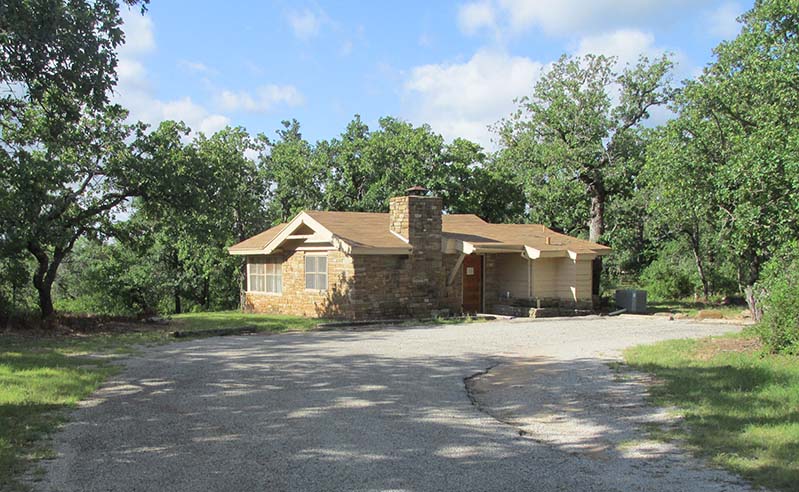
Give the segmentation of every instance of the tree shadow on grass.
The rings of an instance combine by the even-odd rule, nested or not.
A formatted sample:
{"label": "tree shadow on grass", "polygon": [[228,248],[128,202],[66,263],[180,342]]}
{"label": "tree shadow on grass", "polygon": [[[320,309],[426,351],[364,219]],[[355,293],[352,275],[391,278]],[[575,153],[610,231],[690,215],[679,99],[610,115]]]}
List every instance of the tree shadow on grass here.
{"label": "tree shadow on grass", "polygon": [[634,365],[635,369],[654,374],[660,383],[652,389],[652,398],[657,404],[671,405],[684,410],[685,431],[676,434],[680,439],[684,439],[698,454],[735,471],[759,485],[784,490],[794,490],[799,476],[799,370],[781,370],[778,366],[770,367],[754,355],[743,355],[738,359],[727,361],[722,357],[700,365],[645,363]]}
{"label": "tree shadow on grass", "polygon": [[49,446],[41,440],[65,420],[63,409],[94,391],[106,377],[114,371],[113,367],[96,360],[65,356],[47,348],[24,351],[8,347],[0,352],[0,478],[0,490],[16,490],[22,487],[17,477],[29,467],[30,460],[50,456]]}

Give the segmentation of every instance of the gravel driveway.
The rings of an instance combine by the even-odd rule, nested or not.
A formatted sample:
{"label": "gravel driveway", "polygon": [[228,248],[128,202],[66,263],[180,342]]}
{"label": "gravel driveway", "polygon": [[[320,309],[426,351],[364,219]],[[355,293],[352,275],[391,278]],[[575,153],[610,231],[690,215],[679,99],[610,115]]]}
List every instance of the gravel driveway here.
{"label": "gravel driveway", "polygon": [[737,329],[731,326],[631,317],[489,322],[472,324],[214,338],[171,344],[126,361],[126,370],[75,411],[70,424],[56,436],[57,459],[47,462],[45,479],[35,487],[49,491],[163,491],[480,490],[623,490],[749,490],[745,484],[726,472],[710,469],[672,448],[645,442],[637,427],[652,421],[664,421],[663,414],[643,404],[644,386],[640,379],[615,376],[606,365],[626,346],[663,339],[707,336]]}

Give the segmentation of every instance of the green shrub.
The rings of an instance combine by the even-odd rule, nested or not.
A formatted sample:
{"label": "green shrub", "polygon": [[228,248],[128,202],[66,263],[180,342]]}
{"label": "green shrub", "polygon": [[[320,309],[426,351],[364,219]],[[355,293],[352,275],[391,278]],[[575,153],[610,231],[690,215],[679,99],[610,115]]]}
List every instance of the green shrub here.
{"label": "green shrub", "polygon": [[763,342],[771,351],[789,354],[799,354],[799,254],[797,250],[799,244],[793,243],[781,254],[776,255],[764,268],[756,290],[759,294],[758,299],[763,309],[763,317],[758,327],[758,332]]}
{"label": "green shrub", "polygon": [[690,295],[694,292],[695,287],[689,274],[666,258],[661,257],[651,263],[642,273],[640,279],[641,283],[647,291],[650,298],[654,300],[670,300],[683,298]]}

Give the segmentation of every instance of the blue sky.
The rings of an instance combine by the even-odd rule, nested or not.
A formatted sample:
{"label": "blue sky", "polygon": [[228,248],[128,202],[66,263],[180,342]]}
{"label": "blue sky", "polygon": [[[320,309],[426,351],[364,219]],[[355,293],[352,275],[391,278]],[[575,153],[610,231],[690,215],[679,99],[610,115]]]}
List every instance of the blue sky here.
{"label": "blue sky", "polygon": [[[126,44],[120,48],[119,82],[114,98],[131,110],[133,118],[155,124],[164,119],[182,119],[196,131],[210,133],[230,124],[272,137],[283,119],[297,118],[309,141],[336,137],[357,112],[372,127],[382,115],[396,116],[416,124],[427,123],[447,138],[466,137],[491,148],[490,126],[514,109],[513,99],[531,93],[534,82],[561,53],[578,54],[593,52],[618,56],[622,63],[635,60],[641,53],[654,56],[666,51],[674,53],[678,79],[693,76],[712,59],[712,47],[738,33],[735,18],[750,7],[753,1],[697,0],[514,0],[365,2],[347,1],[213,1],[153,0],[145,17],[124,8]],[[659,112],[652,119],[666,119],[666,112]]]}

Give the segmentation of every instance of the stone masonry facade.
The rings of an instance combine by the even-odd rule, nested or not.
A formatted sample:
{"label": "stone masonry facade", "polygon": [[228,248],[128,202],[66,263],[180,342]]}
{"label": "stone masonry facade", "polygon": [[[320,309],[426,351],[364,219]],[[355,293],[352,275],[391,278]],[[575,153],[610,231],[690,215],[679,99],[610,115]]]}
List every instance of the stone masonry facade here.
{"label": "stone masonry facade", "polygon": [[437,197],[417,196],[392,197],[390,204],[389,227],[412,246],[410,255],[349,255],[337,250],[327,251],[328,271],[327,290],[305,290],[305,254],[320,254],[316,252],[293,251],[266,257],[266,261],[282,262],[282,294],[247,293],[245,310],[275,314],[286,314],[336,319],[370,319],[379,318],[428,317],[444,310],[459,313],[461,304],[460,273],[452,284],[447,284],[448,277],[457,259],[457,255],[442,255],[442,200]]}

